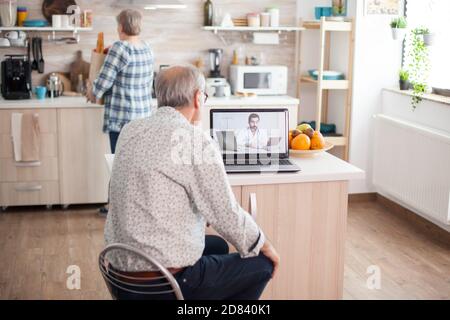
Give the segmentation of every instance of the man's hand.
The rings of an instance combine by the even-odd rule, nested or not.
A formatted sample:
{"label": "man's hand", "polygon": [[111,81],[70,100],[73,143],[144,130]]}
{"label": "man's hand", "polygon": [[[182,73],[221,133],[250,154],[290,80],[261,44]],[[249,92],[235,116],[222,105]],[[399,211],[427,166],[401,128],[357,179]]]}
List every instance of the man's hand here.
{"label": "man's hand", "polygon": [[272,274],[272,278],[273,278],[278,270],[279,265],[280,261],[280,258],[278,254],[272,244],[266,239],[266,240],[263,246],[260,251],[269,259],[273,262],[274,270]]}

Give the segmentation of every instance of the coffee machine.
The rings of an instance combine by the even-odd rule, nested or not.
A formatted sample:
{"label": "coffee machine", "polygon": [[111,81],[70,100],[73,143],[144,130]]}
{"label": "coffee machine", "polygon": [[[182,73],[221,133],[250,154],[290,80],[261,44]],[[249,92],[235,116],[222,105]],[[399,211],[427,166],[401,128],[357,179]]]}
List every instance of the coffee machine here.
{"label": "coffee machine", "polygon": [[31,69],[30,62],[27,56],[19,55],[6,55],[6,59],[1,64],[1,93],[5,100],[13,100],[30,99],[32,95]]}

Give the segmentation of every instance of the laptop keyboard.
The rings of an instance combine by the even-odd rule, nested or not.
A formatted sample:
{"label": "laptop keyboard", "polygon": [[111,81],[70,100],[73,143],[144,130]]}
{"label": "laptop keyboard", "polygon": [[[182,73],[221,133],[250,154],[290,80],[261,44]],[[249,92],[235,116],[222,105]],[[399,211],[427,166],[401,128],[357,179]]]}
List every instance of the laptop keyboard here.
{"label": "laptop keyboard", "polygon": [[263,161],[263,162],[259,160],[257,161],[253,161],[244,163],[240,162],[229,162],[225,161],[225,166],[230,165],[249,166],[262,166],[281,165],[292,165],[292,162],[288,160],[284,159],[280,159],[272,162]]}

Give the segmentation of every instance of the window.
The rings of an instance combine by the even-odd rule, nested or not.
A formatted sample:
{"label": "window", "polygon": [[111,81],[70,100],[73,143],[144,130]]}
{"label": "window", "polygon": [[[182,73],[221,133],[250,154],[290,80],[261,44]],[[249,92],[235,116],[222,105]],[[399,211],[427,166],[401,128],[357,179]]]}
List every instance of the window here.
{"label": "window", "polygon": [[[450,0],[407,0],[406,5],[406,14],[408,22],[408,28],[411,29],[422,27],[428,28],[431,32],[436,34],[436,39],[433,46],[429,46],[429,53],[431,68],[429,78],[429,84],[433,87],[450,89]],[[407,66],[407,52],[410,39],[407,37],[405,43],[405,48],[404,65]]]}

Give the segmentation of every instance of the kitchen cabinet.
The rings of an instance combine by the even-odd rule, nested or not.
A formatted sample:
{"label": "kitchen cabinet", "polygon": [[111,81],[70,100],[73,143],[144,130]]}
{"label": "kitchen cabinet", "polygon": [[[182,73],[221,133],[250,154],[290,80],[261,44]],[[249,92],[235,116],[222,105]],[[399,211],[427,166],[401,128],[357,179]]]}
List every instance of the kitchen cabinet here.
{"label": "kitchen cabinet", "polygon": [[[50,205],[59,203],[60,198],[59,191],[59,161],[57,153],[57,114],[56,110],[43,110],[29,108],[25,109],[4,109],[0,110],[0,203],[2,207],[10,206],[29,205]],[[11,115],[14,113],[31,114],[38,114],[41,134],[40,148],[41,152],[39,161],[28,163],[19,163],[14,160],[13,145],[11,135]]]}
{"label": "kitchen cabinet", "polygon": [[[108,199],[109,176],[106,167],[104,155],[110,153],[109,140],[107,135],[102,132],[103,116],[103,108],[99,106],[86,104],[82,99],[58,98],[53,100],[37,101],[32,100],[22,101],[2,101],[0,108],[0,205],[4,208],[9,206],[86,204],[91,203],[106,203]],[[11,117],[13,113],[27,113],[38,114],[41,135],[40,144],[40,160],[32,163],[17,163],[14,159],[11,135]]]}
{"label": "kitchen cabinet", "polygon": [[263,294],[262,299],[342,299],[343,290],[344,254],[345,235],[347,212],[347,181],[334,181],[330,182],[259,185],[242,187],[242,207],[249,212],[256,214],[256,221],[273,244],[280,256],[281,260],[279,271],[275,278],[270,282]]}
{"label": "kitchen cabinet", "polygon": [[104,156],[105,154],[110,153],[109,140],[108,136],[102,132],[103,116],[103,110],[99,108],[80,108],[78,109],[62,109],[58,110],[59,143],[61,204],[65,205],[74,204],[101,203],[106,203],[108,199],[108,192],[109,176]]}
{"label": "kitchen cabinet", "polygon": [[[233,190],[238,201],[245,210],[255,216],[256,221],[278,252],[281,259],[280,267],[277,276],[269,283],[260,299],[341,299],[343,292],[344,250],[347,210],[347,181],[335,181],[331,182],[272,184],[241,186],[233,186]],[[206,234],[217,234],[210,226]],[[229,244],[230,252],[236,252],[235,248]]]}

